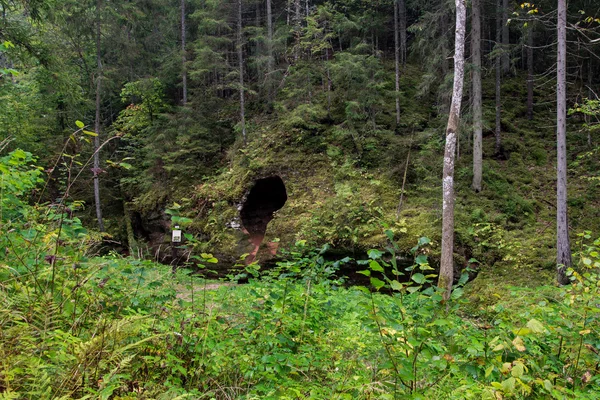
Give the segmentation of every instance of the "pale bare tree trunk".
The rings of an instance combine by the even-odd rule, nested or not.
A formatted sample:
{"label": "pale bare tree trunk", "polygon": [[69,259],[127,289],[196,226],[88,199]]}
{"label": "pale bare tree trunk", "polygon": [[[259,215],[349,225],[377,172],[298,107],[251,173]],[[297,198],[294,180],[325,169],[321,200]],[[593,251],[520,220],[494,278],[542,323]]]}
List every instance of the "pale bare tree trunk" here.
{"label": "pale bare tree trunk", "polygon": [[533,95],[533,80],[534,76],[533,55],[533,27],[529,26],[527,33],[527,49],[526,53],[527,61],[527,69],[528,73],[527,80],[527,118],[532,121],[533,118],[533,106],[534,102]]}
{"label": "pale bare tree trunk", "polygon": [[395,58],[395,92],[396,120],[396,124],[399,125],[400,123],[400,104],[399,97],[400,69],[400,57],[399,34],[399,25],[398,16],[399,0],[396,0],[393,5],[394,9],[394,36]]}
{"label": "pale bare tree trunk", "polygon": [[[501,69],[502,57],[497,55],[495,62],[495,107],[496,111],[495,128],[495,155],[499,157],[501,149]],[[501,45],[502,23],[502,0],[497,0],[496,29],[496,49],[502,49]]]}
{"label": "pale bare tree trunk", "polygon": [[238,0],[238,9],[237,32],[237,48],[239,68],[239,81],[240,89],[239,87],[240,107],[240,120],[243,142],[244,146],[248,145],[247,144],[247,140],[245,118],[245,104],[244,81],[244,71],[243,48],[243,43],[242,20],[243,15],[242,10],[242,0]]}
{"label": "pale bare tree trunk", "polygon": [[102,5],[101,0],[97,0],[96,21],[96,55],[97,67],[96,88],[95,111],[95,131],[96,135],[94,139],[93,176],[95,206],[99,229],[102,233],[104,230],[104,226],[101,206],[99,182],[100,167],[99,166],[100,132],[100,109],[102,72],[101,53],[100,49],[101,37],[101,18],[100,14]]}
{"label": "pale bare tree trunk", "polygon": [[505,75],[509,72],[510,68],[509,47],[510,40],[509,37],[508,16],[509,0],[502,0],[502,63],[502,74]]}
{"label": "pale bare tree trunk", "polygon": [[400,47],[400,57],[403,67],[406,63],[407,55],[407,45],[406,22],[406,0],[398,0],[399,18]]}
{"label": "pale bare tree trunk", "polygon": [[473,61],[472,86],[473,128],[473,179],[472,186],[475,192],[480,192],[482,187],[482,98],[481,65],[481,0],[472,0],[472,30],[471,53]]}
{"label": "pale bare tree trunk", "polygon": [[465,0],[455,0],[456,8],[456,21],[453,93],[446,133],[446,140],[443,171],[443,202],[442,225],[442,244],[440,270],[438,286],[445,290],[443,296],[445,301],[449,300],[452,288],[454,272],[453,252],[454,236],[454,165],[455,151],[460,115],[464,76],[464,47],[466,23],[466,9]]}
{"label": "pale bare tree trunk", "polygon": [[566,271],[572,264],[568,225],[567,206],[567,165],[566,142],[566,0],[558,0],[558,13],[557,30],[558,38],[557,61],[557,279],[560,284],[569,284],[569,279],[566,275]]}
{"label": "pale bare tree trunk", "polygon": [[181,0],[181,40],[182,62],[182,104],[184,107],[187,103],[187,79],[186,56],[186,35],[185,12],[185,0]]}

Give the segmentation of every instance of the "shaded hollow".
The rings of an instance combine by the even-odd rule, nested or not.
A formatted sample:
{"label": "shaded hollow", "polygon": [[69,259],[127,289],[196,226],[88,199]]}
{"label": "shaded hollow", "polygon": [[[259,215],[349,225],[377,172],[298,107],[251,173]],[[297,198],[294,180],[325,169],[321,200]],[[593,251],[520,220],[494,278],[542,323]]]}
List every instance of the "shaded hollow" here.
{"label": "shaded hollow", "polygon": [[287,200],[287,195],[285,186],[283,180],[278,176],[274,176],[256,180],[254,185],[250,190],[242,206],[240,213],[241,221],[244,228],[250,237],[251,243],[255,246],[255,250],[251,255],[251,261],[253,260],[264,237],[268,223],[274,218],[274,212],[282,208]]}

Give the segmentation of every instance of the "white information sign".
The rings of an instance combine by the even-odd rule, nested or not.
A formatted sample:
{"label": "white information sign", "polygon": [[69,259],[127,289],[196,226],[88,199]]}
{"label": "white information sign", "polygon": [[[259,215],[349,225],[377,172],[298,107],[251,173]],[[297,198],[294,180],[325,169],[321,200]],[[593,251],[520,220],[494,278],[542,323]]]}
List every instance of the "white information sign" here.
{"label": "white information sign", "polygon": [[179,228],[179,226],[176,226],[174,230],[172,232],[172,242],[177,243],[181,242],[182,235],[182,231]]}

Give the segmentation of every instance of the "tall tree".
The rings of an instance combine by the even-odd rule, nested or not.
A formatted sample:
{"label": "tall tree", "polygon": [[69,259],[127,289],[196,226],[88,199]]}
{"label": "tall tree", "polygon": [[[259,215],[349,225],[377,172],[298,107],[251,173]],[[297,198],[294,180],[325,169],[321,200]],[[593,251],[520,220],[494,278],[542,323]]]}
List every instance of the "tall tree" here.
{"label": "tall tree", "polygon": [[501,111],[502,107],[501,102],[501,88],[502,66],[502,61],[503,49],[501,45],[502,35],[502,0],[497,0],[496,17],[496,43],[495,48],[496,52],[495,59],[495,109],[496,113],[495,126],[495,155],[499,157],[501,149]]}
{"label": "tall tree", "polygon": [[399,19],[400,47],[400,58],[403,66],[406,64],[407,52],[407,40],[406,23],[407,25],[406,18],[406,0],[398,0]]}
{"label": "tall tree", "polygon": [[240,119],[241,129],[244,146],[247,144],[245,114],[245,104],[244,81],[244,70],[243,47],[243,15],[242,0],[238,0],[237,31],[237,43],[236,43],[239,68],[239,85]]}
{"label": "tall tree", "polygon": [[501,19],[502,34],[501,38],[502,44],[502,53],[501,60],[502,74],[505,75],[509,72],[510,68],[509,47],[510,42],[509,35],[508,17],[509,5],[509,0],[502,0],[501,10],[501,14],[502,20]]}
{"label": "tall tree", "polygon": [[464,74],[464,47],[466,24],[466,9],[465,0],[455,0],[456,12],[455,46],[454,63],[454,77],[452,99],[446,133],[446,140],[443,171],[443,200],[442,223],[442,244],[440,270],[438,286],[444,290],[444,300],[449,300],[452,288],[454,273],[453,250],[454,242],[454,164],[463,88]]}
{"label": "tall tree", "polygon": [[569,235],[567,209],[567,175],[566,132],[566,20],[566,0],[558,0],[557,43],[558,43],[557,54],[557,279],[560,284],[565,284],[569,283],[569,279],[565,272],[572,264]]}
{"label": "tall tree", "polygon": [[187,79],[186,56],[186,30],[185,7],[185,0],[181,0],[181,41],[182,63],[182,104],[184,107],[187,103]]}
{"label": "tall tree", "polygon": [[267,78],[266,82],[268,86],[268,99],[271,103],[273,99],[273,89],[272,84],[274,64],[273,45],[273,30],[272,7],[272,0],[266,0],[267,24]]}
{"label": "tall tree", "polygon": [[534,73],[533,58],[533,24],[528,27],[526,34],[527,36],[527,47],[526,51],[527,65],[527,118],[532,121],[533,117],[533,77]]}
{"label": "tall tree", "polygon": [[96,85],[95,112],[95,131],[94,144],[93,167],[94,200],[99,229],[100,231],[104,231],[104,226],[102,214],[100,194],[99,179],[100,170],[99,163],[100,139],[100,113],[102,72],[101,51],[100,44],[101,46],[101,0],[97,0],[96,7],[96,60],[97,64]]}
{"label": "tall tree", "polygon": [[398,17],[399,0],[395,0],[393,4],[394,10],[394,38],[395,60],[395,95],[396,117],[396,125],[400,124],[400,108],[399,93],[400,71],[400,55],[399,32],[399,22]]}
{"label": "tall tree", "polygon": [[480,0],[472,0],[472,20],[471,43],[471,54],[473,62],[472,83],[472,101],[473,123],[473,179],[472,186],[475,192],[481,191],[482,179],[482,93],[481,70],[481,7]]}

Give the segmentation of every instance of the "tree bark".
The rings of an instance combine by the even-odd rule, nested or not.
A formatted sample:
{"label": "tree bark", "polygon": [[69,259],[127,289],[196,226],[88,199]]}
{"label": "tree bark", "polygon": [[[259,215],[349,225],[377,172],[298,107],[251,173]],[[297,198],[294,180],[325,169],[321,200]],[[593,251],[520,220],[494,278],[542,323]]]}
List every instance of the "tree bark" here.
{"label": "tree bark", "polygon": [[[495,109],[496,113],[495,126],[495,155],[499,157],[501,149],[501,74],[501,56],[497,53],[495,61]],[[496,36],[496,49],[502,49],[501,45],[502,21],[501,14],[502,16],[502,0],[497,0]]]}
{"label": "tree bark", "polygon": [[399,32],[399,25],[398,16],[399,0],[395,0],[393,5],[394,9],[394,37],[395,59],[395,95],[396,117],[396,124],[399,125],[400,123],[400,108],[399,93],[400,71],[400,55]]}
{"label": "tree bark", "polygon": [[105,230],[103,220],[101,205],[99,182],[99,175],[100,171],[99,162],[100,138],[100,98],[102,75],[101,51],[100,47],[101,41],[101,18],[100,14],[102,5],[101,0],[97,0],[96,20],[96,55],[97,67],[96,88],[95,111],[95,131],[96,135],[94,138],[93,174],[94,196],[95,206],[99,229],[102,233]]}
{"label": "tree bark", "polygon": [[475,192],[480,192],[482,187],[482,93],[481,70],[481,0],[472,0],[472,12],[471,53],[473,61],[472,86],[473,128],[473,178],[472,187]]}
{"label": "tree bark", "polygon": [[407,54],[407,43],[406,20],[406,0],[398,0],[399,22],[400,46],[400,59],[403,66],[406,64]]}
{"label": "tree bark", "polygon": [[267,24],[267,64],[267,79],[268,99],[270,104],[273,100],[273,88],[272,79],[274,59],[273,56],[273,41],[272,8],[272,0],[266,0]]}
{"label": "tree bark", "polygon": [[248,145],[247,144],[247,139],[245,119],[245,104],[244,81],[244,68],[243,51],[243,47],[242,16],[243,18],[242,0],[238,0],[238,8],[237,31],[237,48],[239,68],[239,84],[240,86],[239,90],[240,110],[240,120],[243,142],[244,146]]}
{"label": "tree bark", "polygon": [[526,52],[527,62],[527,73],[528,71],[527,80],[527,116],[528,120],[533,120],[533,106],[534,102],[533,95],[533,77],[534,73],[533,58],[533,27],[529,26],[527,33],[527,48]]}
{"label": "tree bark", "polygon": [[460,114],[464,76],[464,47],[466,23],[466,9],[465,0],[455,0],[456,8],[456,22],[454,68],[454,78],[452,99],[446,133],[446,140],[443,171],[443,202],[442,225],[442,243],[440,272],[438,286],[444,290],[443,299],[449,300],[452,288],[454,273],[453,251],[454,233],[454,164],[455,150]]}
{"label": "tree bark", "polygon": [[509,4],[508,0],[502,0],[502,7],[501,5],[502,13],[502,69],[502,74],[507,75],[510,69],[509,46],[510,41],[509,37],[508,16],[508,12]]}
{"label": "tree bark", "polygon": [[298,62],[299,56],[300,47],[301,29],[301,4],[300,0],[294,0],[295,9],[294,16],[294,60]]}
{"label": "tree bark", "polygon": [[186,56],[186,35],[185,12],[185,0],[181,0],[181,40],[182,62],[182,104],[184,107],[187,103],[187,79]]}
{"label": "tree bark", "polygon": [[572,265],[569,235],[567,209],[567,170],[566,137],[566,0],[558,0],[558,10],[557,33],[558,37],[557,60],[557,279],[560,284],[569,284],[569,279],[566,275],[566,269]]}

